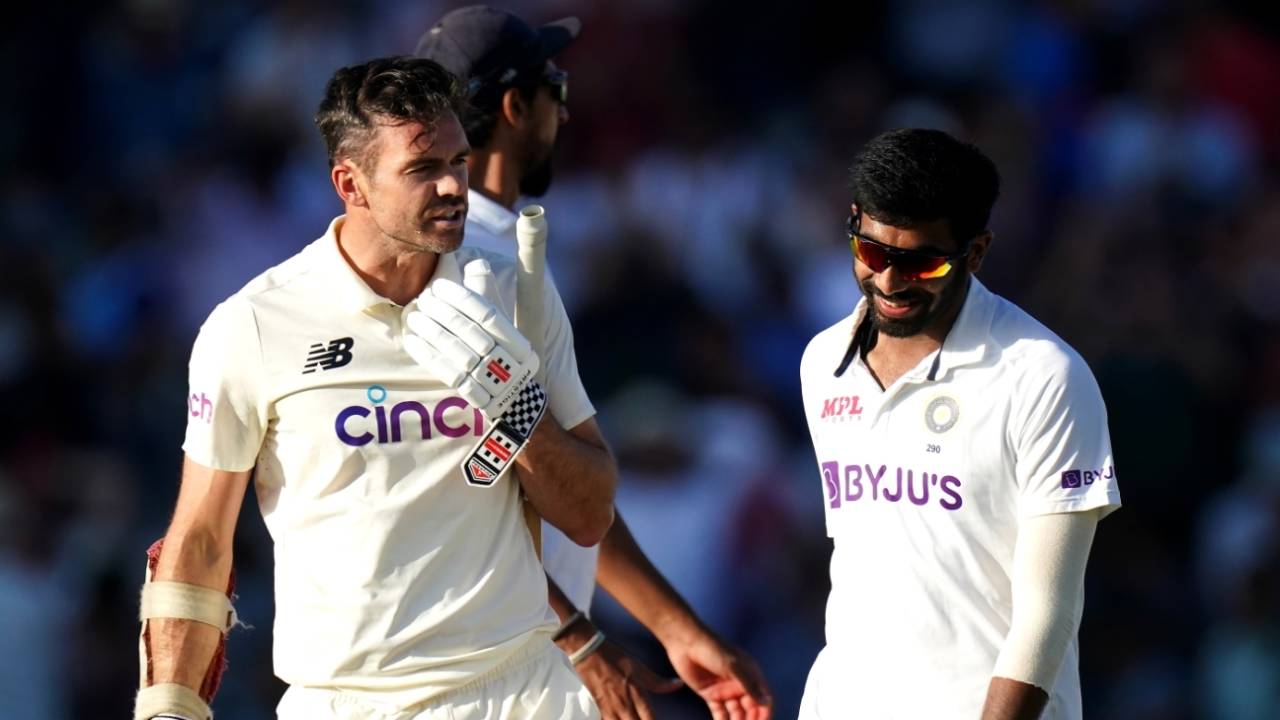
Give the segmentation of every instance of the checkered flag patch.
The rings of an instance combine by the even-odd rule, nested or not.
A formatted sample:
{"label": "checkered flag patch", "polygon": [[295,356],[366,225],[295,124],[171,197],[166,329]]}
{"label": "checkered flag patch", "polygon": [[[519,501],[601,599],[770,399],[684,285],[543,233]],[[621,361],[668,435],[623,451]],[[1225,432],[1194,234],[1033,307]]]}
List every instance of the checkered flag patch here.
{"label": "checkered flag patch", "polygon": [[547,402],[545,393],[536,381],[530,381],[521,391],[519,397],[472,449],[461,467],[469,485],[484,487],[492,486],[523,448],[537,423],[545,413]]}
{"label": "checkered flag patch", "polygon": [[544,413],[547,402],[545,392],[537,381],[531,381],[523,388],[518,398],[502,416],[501,421],[507,423],[518,433],[526,438],[530,435],[535,425]]}

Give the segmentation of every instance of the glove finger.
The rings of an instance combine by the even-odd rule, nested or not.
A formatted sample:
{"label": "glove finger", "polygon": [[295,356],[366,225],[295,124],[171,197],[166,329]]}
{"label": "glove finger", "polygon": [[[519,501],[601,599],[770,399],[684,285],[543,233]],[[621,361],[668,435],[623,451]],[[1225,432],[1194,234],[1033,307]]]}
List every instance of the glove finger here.
{"label": "glove finger", "polygon": [[468,376],[460,383],[454,385],[459,395],[469,402],[472,406],[485,412],[487,407],[492,401],[492,397],[490,393],[472,378]]}
{"label": "glove finger", "polygon": [[484,356],[492,350],[495,344],[494,338],[478,324],[447,303],[430,296],[419,303],[419,310],[445,328],[458,338],[479,356]]}
{"label": "glove finger", "polygon": [[481,356],[470,349],[464,342],[442,325],[422,311],[408,313],[405,319],[406,325],[411,334],[416,334],[432,346],[438,355],[448,358],[451,364],[466,371],[472,370],[479,363]]}
{"label": "glove finger", "polygon": [[494,278],[491,266],[485,258],[475,258],[467,263],[463,269],[463,285],[468,289],[485,298],[492,287]]}
{"label": "glove finger", "polygon": [[484,298],[456,283],[445,279],[437,279],[430,284],[432,294],[452,306],[485,329],[498,343],[505,346],[517,362],[524,363],[532,349],[529,342],[497,308]]}
{"label": "glove finger", "polygon": [[417,362],[443,383],[451,387],[456,387],[465,380],[470,381],[469,376],[465,370],[459,368],[436,351],[435,347],[418,335],[411,333],[406,333],[403,339],[403,346],[407,353]]}

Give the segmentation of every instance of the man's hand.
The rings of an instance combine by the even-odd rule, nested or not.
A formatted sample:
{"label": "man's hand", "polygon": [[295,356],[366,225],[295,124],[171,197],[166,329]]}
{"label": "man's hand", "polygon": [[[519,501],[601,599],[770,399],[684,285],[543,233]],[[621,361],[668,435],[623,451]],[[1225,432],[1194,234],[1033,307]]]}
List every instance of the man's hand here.
{"label": "man's hand", "polygon": [[[611,641],[604,641],[603,645],[573,667],[600,708],[600,716],[604,720],[653,720],[653,712],[645,693],[669,693],[677,691],[685,684],[674,678],[662,679]],[[585,615],[577,614],[567,627],[557,635],[556,644],[568,657],[590,642],[596,632],[595,626]],[[552,597],[559,593],[559,588],[552,584]]]}
{"label": "man's hand", "polygon": [[524,386],[531,382],[539,367],[539,359],[528,341],[501,312],[482,296],[463,286],[443,278],[433,281],[417,300],[405,310],[404,346],[409,355],[441,381],[452,387],[491,421],[500,418],[518,399]]}
{"label": "man's hand", "polygon": [[767,720],[771,717],[772,698],[762,673],[754,661],[742,651],[725,643],[709,631],[701,630],[681,640],[667,640],[664,644],[673,667],[686,684],[707,702],[712,716],[716,720]]}
{"label": "man's hand", "polygon": [[650,720],[654,717],[646,693],[671,693],[684,686],[680,679],[666,679],[658,676],[611,641],[606,641],[600,648],[578,664],[575,668],[601,710],[602,720]]}

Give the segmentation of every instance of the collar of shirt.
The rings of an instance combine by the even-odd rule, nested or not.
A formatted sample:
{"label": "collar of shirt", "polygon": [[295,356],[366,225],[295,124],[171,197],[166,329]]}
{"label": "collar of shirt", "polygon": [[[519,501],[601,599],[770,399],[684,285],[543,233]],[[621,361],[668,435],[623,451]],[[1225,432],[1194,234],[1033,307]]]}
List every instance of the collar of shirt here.
{"label": "collar of shirt", "polygon": [[517,214],[473,189],[468,189],[468,219],[474,222],[491,234],[499,237],[514,234],[513,229],[517,220]]}
{"label": "collar of shirt", "polygon": [[[337,235],[346,216],[338,216],[331,223],[318,245],[318,263],[329,285],[328,295],[339,308],[352,314],[367,312],[381,305],[396,306],[394,302],[380,295],[370,288],[351,266],[339,248]],[[443,277],[462,284],[462,274],[456,258],[451,252],[439,256],[432,280]]]}
{"label": "collar of shirt", "polygon": [[[963,306],[941,347],[935,354],[926,374],[922,376],[907,374],[915,379],[933,381],[951,369],[978,362],[985,356],[995,306],[994,295],[975,277],[971,277]],[[842,375],[858,352],[865,339],[865,335],[869,328],[864,329],[867,311],[867,301],[864,296],[855,308],[852,325],[854,332],[845,356],[835,371],[836,376]]]}

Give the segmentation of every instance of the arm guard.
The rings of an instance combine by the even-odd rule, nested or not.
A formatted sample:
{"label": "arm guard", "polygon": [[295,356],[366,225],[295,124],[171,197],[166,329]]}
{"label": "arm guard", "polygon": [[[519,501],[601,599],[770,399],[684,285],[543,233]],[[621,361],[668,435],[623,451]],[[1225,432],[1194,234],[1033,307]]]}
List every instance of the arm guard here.
{"label": "arm guard", "polygon": [[1083,609],[1083,581],[1089,552],[1099,517],[1098,510],[1082,512],[1049,514],[1026,519],[1020,527],[1015,550],[1012,582],[1013,608],[1011,627],[996,662],[993,675],[1027,683],[1051,692],[1068,646],[1076,635]]}
{"label": "arm guard", "polygon": [[[146,574],[140,600],[140,619],[142,624],[139,640],[139,652],[141,688],[136,699],[134,720],[144,720],[166,714],[197,720],[211,720],[212,713],[208,706],[216,693],[226,666],[226,634],[238,621],[231,600],[235,582],[234,570],[231,574],[225,593],[188,583],[154,580],[154,574],[164,540],[158,540],[148,549]],[[198,692],[177,683],[155,684],[151,656],[150,620],[155,618],[188,620],[205,623],[218,629],[222,634]]]}

